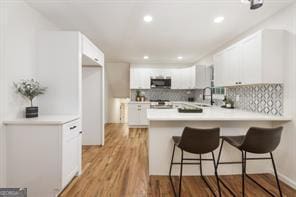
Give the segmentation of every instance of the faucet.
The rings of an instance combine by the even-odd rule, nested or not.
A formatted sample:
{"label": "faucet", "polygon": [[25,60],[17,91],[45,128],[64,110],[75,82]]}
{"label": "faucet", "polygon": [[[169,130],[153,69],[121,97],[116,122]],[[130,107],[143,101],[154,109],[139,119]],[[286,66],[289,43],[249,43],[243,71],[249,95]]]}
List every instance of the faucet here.
{"label": "faucet", "polygon": [[[203,99],[204,101],[206,96],[210,96],[210,102],[212,106],[214,104],[213,97],[213,88],[211,87],[207,87],[203,89]],[[210,95],[205,95],[205,93],[206,89],[210,89]]]}

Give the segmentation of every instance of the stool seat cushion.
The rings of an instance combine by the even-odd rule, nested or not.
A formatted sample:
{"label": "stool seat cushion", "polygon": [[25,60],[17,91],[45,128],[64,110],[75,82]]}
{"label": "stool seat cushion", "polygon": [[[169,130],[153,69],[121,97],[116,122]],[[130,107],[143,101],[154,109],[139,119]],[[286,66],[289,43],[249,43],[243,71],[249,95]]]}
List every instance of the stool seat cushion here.
{"label": "stool seat cushion", "polygon": [[181,140],[181,136],[173,136],[172,138],[174,142],[175,145],[178,145],[179,144]]}
{"label": "stool seat cushion", "polygon": [[245,138],[245,136],[241,135],[243,136],[223,136],[222,139],[223,139],[229,143],[230,144],[240,149],[241,145],[242,145]]}

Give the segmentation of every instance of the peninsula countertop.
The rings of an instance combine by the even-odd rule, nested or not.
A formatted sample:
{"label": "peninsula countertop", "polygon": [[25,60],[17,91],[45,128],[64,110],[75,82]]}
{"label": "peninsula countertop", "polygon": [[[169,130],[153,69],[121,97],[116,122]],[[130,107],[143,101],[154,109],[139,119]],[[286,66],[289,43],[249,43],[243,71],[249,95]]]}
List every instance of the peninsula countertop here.
{"label": "peninsula countertop", "polygon": [[225,109],[218,107],[204,107],[202,113],[179,113],[177,108],[171,109],[147,109],[147,117],[149,121],[289,121],[292,119],[287,116],[279,116],[267,115],[259,113],[251,112],[235,109]]}
{"label": "peninsula countertop", "polygon": [[40,115],[39,117],[33,118],[22,118],[10,119],[3,121],[3,124],[6,125],[44,125],[42,124],[51,125],[59,125],[67,123],[80,118],[78,115]]}

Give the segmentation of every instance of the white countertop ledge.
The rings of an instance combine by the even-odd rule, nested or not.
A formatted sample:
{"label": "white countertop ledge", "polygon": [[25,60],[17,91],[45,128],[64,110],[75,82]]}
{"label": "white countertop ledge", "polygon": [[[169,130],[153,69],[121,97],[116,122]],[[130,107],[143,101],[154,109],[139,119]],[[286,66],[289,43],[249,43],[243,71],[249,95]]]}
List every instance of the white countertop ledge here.
{"label": "white countertop ledge", "polygon": [[36,118],[19,118],[8,120],[3,121],[3,124],[6,125],[58,125],[67,123],[80,118],[79,116],[71,115],[59,116],[61,115],[42,115]]}
{"label": "white countertop ledge", "polygon": [[277,116],[267,115],[259,113],[249,112],[240,110],[232,109],[225,109],[217,107],[213,107],[209,108],[203,108],[203,113],[180,113],[175,109],[147,109],[147,117],[149,121],[290,121],[291,119],[290,117],[282,116]]}

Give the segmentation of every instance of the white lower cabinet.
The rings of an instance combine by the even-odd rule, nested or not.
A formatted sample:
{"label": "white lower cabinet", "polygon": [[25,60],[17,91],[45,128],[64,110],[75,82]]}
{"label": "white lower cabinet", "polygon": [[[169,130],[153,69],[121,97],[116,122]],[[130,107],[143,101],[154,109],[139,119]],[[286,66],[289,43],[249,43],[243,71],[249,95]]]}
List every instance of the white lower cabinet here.
{"label": "white lower cabinet", "polygon": [[38,197],[42,196],[47,197],[53,197],[58,195],[70,182],[73,178],[81,173],[81,157],[82,153],[81,148],[81,124],[79,119],[68,121],[66,123],[57,121],[56,122],[48,121],[34,121],[6,122],[6,133],[7,177],[7,187],[23,187],[28,189],[28,196],[33,197]]}
{"label": "white lower cabinet", "polygon": [[150,107],[150,103],[129,103],[128,106],[128,125],[131,127],[137,127],[141,128],[142,127],[147,127],[149,124],[149,122],[147,118],[147,109],[151,108]]}

